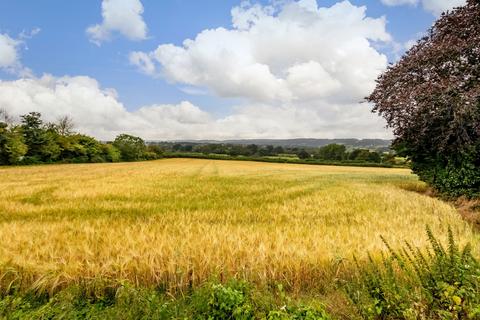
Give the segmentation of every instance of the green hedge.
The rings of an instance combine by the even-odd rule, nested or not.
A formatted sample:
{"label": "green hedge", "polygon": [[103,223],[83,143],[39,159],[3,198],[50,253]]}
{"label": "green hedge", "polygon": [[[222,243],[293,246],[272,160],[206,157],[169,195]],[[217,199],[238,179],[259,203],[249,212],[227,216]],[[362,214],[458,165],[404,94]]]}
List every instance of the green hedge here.
{"label": "green hedge", "polygon": [[371,167],[394,168],[409,168],[406,166],[395,165],[383,163],[373,163],[369,162],[348,160],[340,161],[329,161],[314,159],[302,159],[282,158],[260,157],[232,156],[221,154],[185,153],[165,153],[163,158],[190,158],[201,159],[224,160],[249,161],[261,162],[276,163],[304,164],[313,165],[322,165],[345,166]]}

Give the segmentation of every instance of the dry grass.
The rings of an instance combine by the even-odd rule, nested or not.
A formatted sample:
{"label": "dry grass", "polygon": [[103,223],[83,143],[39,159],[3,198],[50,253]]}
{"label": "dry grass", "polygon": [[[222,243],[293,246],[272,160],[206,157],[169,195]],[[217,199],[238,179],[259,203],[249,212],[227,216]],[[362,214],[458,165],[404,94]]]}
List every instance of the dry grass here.
{"label": "dry grass", "polygon": [[435,199],[410,191],[425,188],[408,170],[399,169],[333,167],[183,159],[170,159],[150,162],[111,164],[61,165],[9,168],[0,168],[0,271],[2,290],[14,279],[21,279],[24,287],[51,290],[73,283],[98,279],[117,281],[127,280],[139,285],[163,285],[171,291],[201,283],[215,274],[225,278],[233,276],[262,284],[281,281],[298,290],[330,282],[339,260],[353,255],[364,256],[368,251],[377,252],[384,248],[379,236],[384,235],[394,248],[407,240],[418,246],[426,245],[424,231],[427,223],[436,234],[443,235],[448,225],[452,226],[461,242],[472,241],[475,247],[479,241],[452,206]]}

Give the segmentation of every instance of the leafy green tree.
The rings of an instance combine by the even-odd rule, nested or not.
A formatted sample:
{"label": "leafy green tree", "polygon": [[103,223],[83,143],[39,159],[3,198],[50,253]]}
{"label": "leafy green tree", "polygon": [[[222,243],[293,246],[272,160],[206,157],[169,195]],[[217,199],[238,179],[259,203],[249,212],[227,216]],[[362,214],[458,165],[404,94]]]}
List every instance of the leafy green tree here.
{"label": "leafy green tree", "polygon": [[21,120],[22,124],[21,127],[25,142],[28,147],[28,150],[26,156],[31,157],[37,157],[40,161],[41,153],[41,149],[46,143],[45,131],[43,127],[43,122],[41,119],[41,114],[37,112],[31,112],[28,114],[21,116]]}
{"label": "leafy green tree", "polygon": [[246,146],[246,153],[248,154],[244,154],[248,156],[252,156],[256,154],[257,154],[258,150],[259,149],[257,145],[253,144],[251,144]]}
{"label": "leafy green tree", "polygon": [[329,144],[318,149],[318,150],[315,155],[316,158],[326,160],[335,160],[340,161],[345,159],[346,155],[346,148],[344,145],[336,144]]}
{"label": "leafy green tree", "polygon": [[121,155],[120,150],[117,149],[114,145],[110,144],[103,144],[102,147],[102,152],[104,159],[108,162],[119,162],[121,159]]}
{"label": "leafy green tree", "polygon": [[259,148],[258,153],[261,156],[273,156],[275,155],[274,151],[274,147],[271,145],[266,145],[268,146],[263,146]]}
{"label": "leafy green tree", "polygon": [[58,134],[55,127],[51,125],[44,125],[44,124],[41,118],[41,114],[37,112],[31,112],[31,113],[21,116],[21,132],[23,133],[24,141],[28,148],[25,160],[26,163],[47,162],[58,161],[62,150],[57,142]]}
{"label": "leafy green tree", "polygon": [[103,151],[102,144],[98,141],[92,137],[80,134],[76,134],[76,138],[79,144],[85,149],[86,153],[86,157],[88,158],[88,162],[104,162],[105,160],[102,156]]}
{"label": "leafy green tree", "polygon": [[5,165],[10,164],[15,164],[19,163],[27,152],[27,147],[23,141],[23,137],[18,127],[13,127],[9,128],[7,124],[8,123],[0,122],[0,163]]}
{"label": "leafy green tree", "polygon": [[297,154],[298,158],[304,160],[302,159],[307,159],[311,158],[311,155],[305,150],[304,149],[300,150]]}
{"label": "leafy green tree", "polygon": [[378,152],[367,150],[369,149],[354,149],[353,151],[348,154],[348,159],[351,160],[361,161],[368,162],[380,163],[382,159],[380,154]]}
{"label": "leafy green tree", "polygon": [[377,81],[377,87],[367,100],[375,104],[374,111],[384,117],[395,134],[394,147],[401,156],[406,156],[410,158],[414,172],[441,193],[451,197],[465,196],[470,197],[480,197],[480,4],[479,0],[468,0],[466,5],[441,16],[428,33],[395,65],[390,67]]}
{"label": "leafy green tree", "polygon": [[154,144],[149,144],[147,147],[147,152],[148,152],[152,153],[156,155],[156,158],[161,158],[163,156],[164,152],[163,148],[161,146]]}
{"label": "leafy green tree", "polygon": [[59,137],[58,133],[54,130],[49,129],[44,131],[43,135],[43,139],[44,143],[40,145],[38,150],[40,157],[43,162],[54,162],[61,159],[60,157],[62,150],[58,142],[58,137]]}
{"label": "leafy green tree", "polygon": [[382,159],[381,155],[377,152],[369,152],[367,159],[368,162],[380,163],[382,160]]}
{"label": "leafy green tree", "polygon": [[113,144],[116,148],[120,151],[122,160],[127,161],[137,161],[143,159],[146,151],[146,146],[144,140],[138,137],[126,134],[122,134],[117,136]]}
{"label": "leafy green tree", "polygon": [[241,145],[232,145],[226,153],[232,156],[246,155],[249,154],[248,150],[244,147]]}
{"label": "leafy green tree", "polygon": [[275,147],[273,152],[277,155],[285,153],[285,151],[283,147],[281,146],[277,146]]}

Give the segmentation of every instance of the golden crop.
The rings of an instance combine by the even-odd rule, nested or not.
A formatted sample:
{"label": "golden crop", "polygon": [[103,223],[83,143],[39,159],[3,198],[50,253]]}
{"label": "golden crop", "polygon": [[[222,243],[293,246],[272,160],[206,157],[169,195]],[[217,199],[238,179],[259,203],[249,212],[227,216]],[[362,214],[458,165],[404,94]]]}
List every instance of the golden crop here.
{"label": "golden crop", "polygon": [[99,279],[110,281],[127,281],[140,285],[161,285],[172,291],[201,283],[214,275],[222,278],[237,277],[264,284],[280,281],[295,289],[305,288],[331,281],[332,273],[340,271],[342,258],[363,257],[369,252],[376,253],[385,249],[379,235],[384,236],[394,248],[407,240],[418,247],[426,245],[425,226],[429,224],[435,234],[443,236],[449,224],[461,242],[472,241],[475,247],[478,240],[451,205],[415,192],[425,187],[407,169],[364,168],[274,164],[245,162],[180,159],[135,163],[33,166],[0,169],[0,284],[4,291],[14,279],[26,288],[54,290],[68,284]]}

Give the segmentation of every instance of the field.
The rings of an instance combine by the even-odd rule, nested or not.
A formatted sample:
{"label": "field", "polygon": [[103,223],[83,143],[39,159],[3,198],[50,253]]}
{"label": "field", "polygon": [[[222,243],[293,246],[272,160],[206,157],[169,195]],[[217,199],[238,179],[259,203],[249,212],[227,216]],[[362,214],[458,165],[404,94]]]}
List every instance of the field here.
{"label": "field", "polygon": [[149,162],[110,164],[61,165],[7,168],[0,168],[0,269],[4,289],[8,280],[21,279],[22,287],[54,291],[70,284],[96,280],[119,281],[127,280],[135,285],[154,286],[162,285],[170,292],[177,292],[183,288],[198,285],[215,275],[223,279],[235,277],[261,284],[281,282],[298,292],[330,282],[334,273],[338,273],[344,259],[351,259],[354,254],[361,258],[370,252],[375,254],[384,249],[381,234],[394,248],[407,240],[420,247],[426,243],[424,231],[427,224],[440,236],[450,224],[460,241],[479,241],[450,205],[418,193],[425,187],[407,169],[361,168],[293,165],[188,159],[170,159]]}

